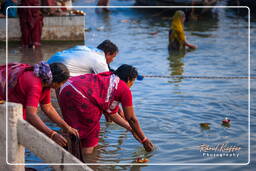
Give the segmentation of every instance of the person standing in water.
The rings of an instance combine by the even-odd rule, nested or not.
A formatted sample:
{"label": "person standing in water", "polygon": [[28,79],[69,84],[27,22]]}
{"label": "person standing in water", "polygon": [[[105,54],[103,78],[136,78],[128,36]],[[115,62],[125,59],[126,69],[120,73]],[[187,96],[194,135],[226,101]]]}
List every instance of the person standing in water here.
{"label": "person standing in water", "polygon": [[178,51],[180,50],[184,50],[186,46],[190,48],[195,49],[198,47],[194,45],[187,42],[185,34],[184,29],[185,13],[183,11],[179,10],[178,11],[177,10],[172,18],[172,21],[169,33],[169,48],[170,50],[174,50]]}
{"label": "person standing in water", "polygon": [[[81,137],[82,153],[85,155],[93,153],[95,147],[98,145],[100,129],[100,119],[103,112],[110,117],[114,122],[130,131],[137,140],[142,143],[146,151],[153,151],[153,144],[144,134],[134,111],[134,107],[132,99],[132,94],[130,88],[134,83],[138,75],[136,68],[132,66],[124,64],[119,67],[115,72],[104,72],[97,74],[86,74],[70,78],[61,89],[58,98],[64,120],[73,127],[78,130],[80,139]],[[119,104],[121,104],[124,111],[125,120],[118,114]]]}

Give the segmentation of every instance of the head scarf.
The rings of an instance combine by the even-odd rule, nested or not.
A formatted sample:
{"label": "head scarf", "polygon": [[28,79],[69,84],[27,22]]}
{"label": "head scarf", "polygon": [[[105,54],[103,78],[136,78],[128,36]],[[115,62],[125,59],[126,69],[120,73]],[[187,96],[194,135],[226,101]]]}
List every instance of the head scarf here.
{"label": "head scarf", "polygon": [[39,64],[35,64],[34,67],[34,73],[37,77],[41,78],[44,83],[51,84],[53,79],[52,73],[50,68],[49,64],[44,61],[40,62]]}
{"label": "head scarf", "polygon": [[177,10],[172,18],[171,28],[172,32],[170,39],[171,37],[171,41],[177,40],[180,44],[184,44],[185,40],[185,35],[183,26],[183,22],[182,20],[185,15],[183,11],[179,10],[178,11]]}

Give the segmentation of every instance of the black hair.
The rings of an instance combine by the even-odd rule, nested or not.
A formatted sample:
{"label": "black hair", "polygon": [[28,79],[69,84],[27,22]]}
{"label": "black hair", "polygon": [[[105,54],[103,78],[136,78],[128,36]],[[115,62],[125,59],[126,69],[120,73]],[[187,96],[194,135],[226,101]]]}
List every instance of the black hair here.
{"label": "black hair", "polygon": [[109,53],[111,55],[118,52],[118,48],[114,43],[109,40],[104,40],[102,43],[97,46],[97,48],[103,51],[104,51],[105,54]]}
{"label": "black hair", "polygon": [[50,67],[52,74],[53,78],[52,82],[59,83],[66,81],[70,76],[70,73],[68,69],[64,64],[60,63],[52,63],[51,65],[50,63]]}
{"label": "black hair", "polygon": [[138,74],[138,72],[136,68],[130,65],[124,64],[122,65],[118,68],[118,69],[114,71],[114,74],[118,76],[119,78],[127,83],[127,82],[132,80],[136,78],[137,78]]}
{"label": "black hair", "polygon": [[108,68],[110,72],[114,72],[115,70],[114,69],[110,67],[109,63],[108,65]]}

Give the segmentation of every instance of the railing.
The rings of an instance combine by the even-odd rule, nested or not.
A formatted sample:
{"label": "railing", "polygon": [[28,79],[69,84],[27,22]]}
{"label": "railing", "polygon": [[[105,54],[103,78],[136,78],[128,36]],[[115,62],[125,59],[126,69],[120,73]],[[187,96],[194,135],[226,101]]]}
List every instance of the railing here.
{"label": "railing", "polygon": [[[25,157],[24,149],[27,148],[40,158],[46,163],[59,163],[55,165],[49,165],[57,171],[70,171],[74,170],[79,171],[92,171],[92,169],[90,168],[75,157],[57,144],[41,132],[36,129],[22,118],[22,105],[14,103],[8,103],[8,109],[6,104],[0,104],[0,171],[24,171]],[[74,163],[77,165],[66,165],[69,163]],[[8,118],[5,118],[7,114]]]}

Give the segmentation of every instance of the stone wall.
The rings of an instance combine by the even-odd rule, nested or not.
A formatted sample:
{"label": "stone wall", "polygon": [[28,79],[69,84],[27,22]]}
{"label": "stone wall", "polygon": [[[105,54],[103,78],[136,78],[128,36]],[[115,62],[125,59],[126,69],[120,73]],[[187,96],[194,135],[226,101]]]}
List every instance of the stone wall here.
{"label": "stone wall", "polygon": [[[9,103],[8,112],[8,116],[9,116],[7,121],[8,125],[8,141],[6,141],[6,105],[4,104],[0,104],[0,170],[3,171],[24,171],[24,166],[9,165],[12,163],[24,163],[24,148],[22,145],[18,144],[17,127],[17,120],[22,118],[22,108],[21,104]],[[7,147],[8,155],[8,159],[6,159],[6,142],[8,142],[8,149]],[[9,164],[6,163],[8,162]]]}
{"label": "stone wall", "polygon": [[[62,41],[69,40],[77,40],[82,41],[84,40],[85,16],[82,16],[71,15],[67,16],[50,16],[44,17],[44,23],[42,35],[42,40],[58,40]],[[8,41],[15,41],[20,40],[21,34],[20,30],[19,19],[17,18],[9,18],[8,21]],[[0,41],[5,41],[6,39],[6,19],[4,18],[0,18]]]}
{"label": "stone wall", "polygon": [[[55,165],[50,165],[57,171],[69,171],[73,170],[80,171],[91,171],[93,170],[83,163],[71,154],[58,145],[44,134],[31,125],[22,118],[22,105],[14,103],[8,103],[8,108],[6,108],[6,104],[0,104],[0,171],[25,171],[24,167],[25,159],[25,154],[24,149],[27,148],[40,158],[47,163],[59,163]],[[6,134],[6,118],[8,118],[7,122],[8,126],[7,133],[7,137]],[[8,145],[7,150],[8,154],[6,159],[6,145]],[[6,110],[8,110],[8,117],[6,117]],[[77,164],[75,165],[62,165],[65,164],[72,164]],[[6,136],[8,139],[8,141],[6,141]]]}

